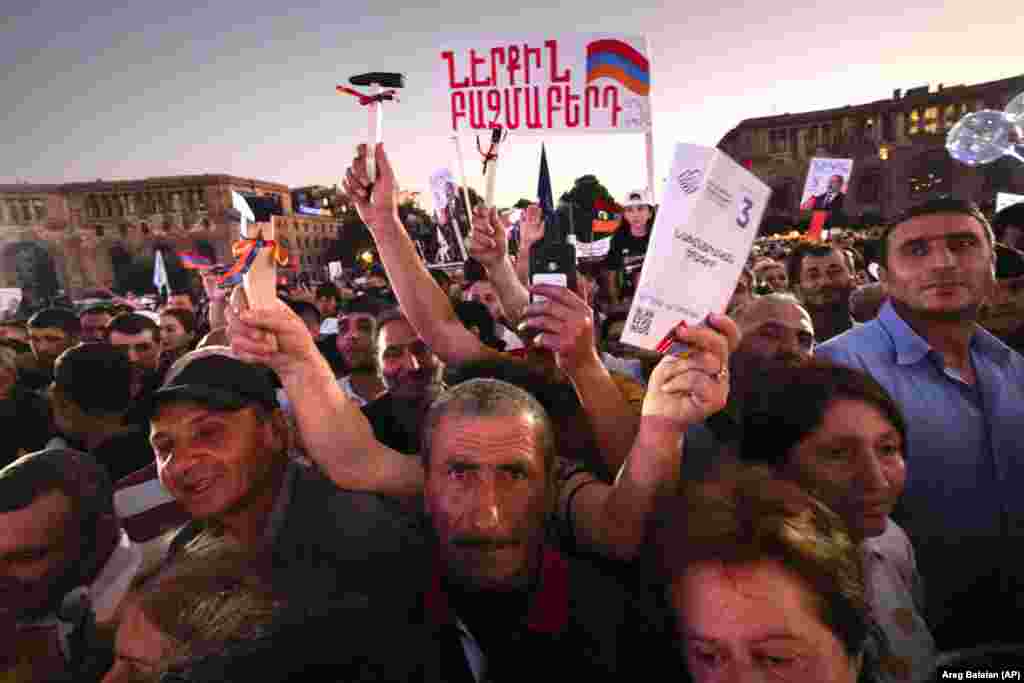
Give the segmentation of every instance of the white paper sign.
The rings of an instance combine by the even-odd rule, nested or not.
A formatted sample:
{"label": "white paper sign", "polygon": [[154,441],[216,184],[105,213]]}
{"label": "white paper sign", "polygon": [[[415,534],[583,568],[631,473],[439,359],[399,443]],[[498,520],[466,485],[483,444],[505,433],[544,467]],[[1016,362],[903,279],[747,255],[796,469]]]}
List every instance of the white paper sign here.
{"label": "white paper sign", "polygon": [[810,199],[824,195],[829,189],[830,179],[834,176],[839,176],[843,180],[839,192],[844,195],[848,190],[848,184],[852,174],[853,159],[826,158],[816,157],[810,160],[808,173],[801,199],[801,209],[825,208],[821,206],[813,206],[808,203]]}
{"label": "white paper sign", "polygon": [[5,319],[13,317],[16,313],[20,305],[23,296],[21,288],[0,288],[0,319]]}
{"label": "white paper sign", "polygon": [[996,207],[995,209],[997,213],[1007,207],[1020,203],[1024,203],[1024,195],[1008,193],[997,193],[996,198]]}
{"label": "white paper sign", "polygon": [[611,240],[611,236],[586,243],[579,242],[575,243],[577,259],[578,261],[605,259],[610,250]]}
{"label": "white paper sign", "polygon": [[653,351],[671,329],[683,320],[689,325],[700,325],[710,312],[723,313],[730,300],[755,239],[771,190],[762,181],[717,149],[681,143],[676,148],[671,172],[666,182],[637,289],[621,339],[625,343]]}
{"label": "white paper sign", "polygon": [[333,261],[328,263],[328,272],[330,280],[337,280],[343,277],[343,270],[341,261]]}
{"label": "white paper sign", "polygon": [[448,130],[453,132],[482,131],[498,126],[517,134],[609,132],[644,132],[651,127],[651,68],[649,51],[644,37],[609,34],[539,34],[501,39],[481,39],[445,44],[438,54],[437,75]]}

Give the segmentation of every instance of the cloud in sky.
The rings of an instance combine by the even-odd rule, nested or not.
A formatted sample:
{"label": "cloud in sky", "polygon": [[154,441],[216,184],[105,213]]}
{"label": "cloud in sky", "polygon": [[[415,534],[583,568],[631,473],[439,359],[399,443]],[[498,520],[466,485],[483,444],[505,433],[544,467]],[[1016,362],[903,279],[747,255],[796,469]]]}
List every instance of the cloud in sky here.
{"label": "cloud in sky", "polygon": [[[0,121],[0,182],[54,182],[201,173],[226,173],[297,185],[337,183],[367,129],[365,112],[333,89],[354,73],[369,70],[404,71],[408,84],[400,103],[387,107],[385,138],[404,186],[427,193],[430,172],[446,164],[458,173],[448,132],[432,123],[444,105],[436,66],[442,42],[482,37],[609,31],[651,39],[657,179],[666,173],[674,141],[713,145],[743,118],[860,103],[888,97],[893,89],[940,82],[951,85],[992,80],[1024,72],[1013,4],[981,16],[967,3],[936,8],[919,2],[797,3],[730,2],[702,7],[641,1],[602,6],[587,0],[540,4],[450,1],[441,7],[405,7],[399,2],[200,2],[15,0],[0,24]],[[645,184],[643,136],[546,137],[554,190],[562,192],[580,175],[593,172],[617,195]],[[498,199],[503,205],[534,194],[541,139],[521,136],[511,139],[501,162]],[[470,184],[483,191],[474,140],[463,135]]]}

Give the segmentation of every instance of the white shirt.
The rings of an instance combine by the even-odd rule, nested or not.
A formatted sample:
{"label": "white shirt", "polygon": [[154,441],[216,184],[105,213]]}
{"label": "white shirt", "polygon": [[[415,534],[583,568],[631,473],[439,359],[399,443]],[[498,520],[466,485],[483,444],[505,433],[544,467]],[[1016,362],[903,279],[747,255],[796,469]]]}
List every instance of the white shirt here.
{"label": "white shirt", "polygon": [[122,529],[118,544],[111,556],[89,588],[89,596],[98,622],[110,621],[124,597],[130,588],[142,564],[142,550],[130,539]]}

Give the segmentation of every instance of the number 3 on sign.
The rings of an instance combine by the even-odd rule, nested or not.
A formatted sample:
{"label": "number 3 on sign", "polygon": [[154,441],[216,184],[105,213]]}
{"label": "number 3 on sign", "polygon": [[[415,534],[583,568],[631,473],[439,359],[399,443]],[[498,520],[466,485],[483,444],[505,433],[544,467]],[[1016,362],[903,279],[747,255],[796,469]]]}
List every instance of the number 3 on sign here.
{"label": "number 3 on sign", "polygon": [[750,212],[754,205],[753,201],[750,198],[744,197],[742,201],[743,205],[739,216],[736,220],[737,225],[742,228],[746,228],[749,224],[751,219]]}

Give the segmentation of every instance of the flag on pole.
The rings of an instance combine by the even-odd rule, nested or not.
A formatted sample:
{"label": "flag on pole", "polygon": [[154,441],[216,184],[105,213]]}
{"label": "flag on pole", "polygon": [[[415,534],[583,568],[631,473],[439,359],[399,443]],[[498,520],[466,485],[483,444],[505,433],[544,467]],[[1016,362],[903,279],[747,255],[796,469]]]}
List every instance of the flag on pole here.
{"label": "flag on pole", "polygon": [[158,294],[162,297],[166,296],[166,292],[169,292],[169,281],[162,253],[162,251],[158,250],[155,253],[155,260],[153,278],[153,283],[157,290]]}
{"label": "flag on pole", "polygon": [[189,270],[199,270],[203,271],[211,269],[215,264],[210,259],[191,251],[178,252],[178,256],[185,268]]}
{"label": "flag on pole", "polygon": [[232,202],[232,207],[241,214],[240,225],[240,236],[244,239],[249,237],[247,229],[247,222],[256,223],[255,217],[250,207],[244,197],[236,191],[231,190]]}
{"label": "flag on pole", "polygon": [[544,217],[546,220],[553,216],[555,211],[553,198],[553,194],[545,147],[542,142],[542,150],[538,183],[538,201]]}

